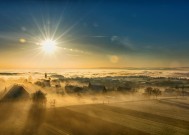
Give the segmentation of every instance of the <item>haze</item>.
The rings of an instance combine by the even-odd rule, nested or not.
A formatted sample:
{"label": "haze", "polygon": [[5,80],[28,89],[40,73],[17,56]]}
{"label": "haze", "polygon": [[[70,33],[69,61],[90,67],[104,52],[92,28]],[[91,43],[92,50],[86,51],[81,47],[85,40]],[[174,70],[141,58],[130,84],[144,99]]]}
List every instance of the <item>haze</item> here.
{"label": "haze", "polygon": [[189,44],[189,1],[185,0],[117,0],[6,0],[0,0],[0,135],[189,135]]}

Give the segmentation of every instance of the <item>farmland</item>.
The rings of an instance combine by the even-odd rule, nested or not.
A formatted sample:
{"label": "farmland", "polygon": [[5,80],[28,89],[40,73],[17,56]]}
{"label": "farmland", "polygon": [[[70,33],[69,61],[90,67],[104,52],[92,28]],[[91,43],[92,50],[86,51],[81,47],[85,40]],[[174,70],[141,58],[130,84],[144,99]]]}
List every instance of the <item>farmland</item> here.
{"label": "farmland", "polygon": [[[54,135],[71,134],[133,134],[133,135],[137,134],[170,135],[187,135],[189,132],[189,117],[188,119],[189,111],[187,107],[189,107],[187,103],[188,99],[187,98],[183,99],[172,99],[150,100],[139,101],[125,102],[117,102],[106,104],[94,104],[76,105],[64,107],[48,108],[42,110],[38,110],[32,107],[31,103],[17,103],[10,105],[8,110],[5,104],[1,104],[1,112],[0,116],[1,120],[0,124],[1,134],[25,134],[23,133],[32,134],[50,134]],[[184,107],[178,105],[183,103]]]}
{"label": "farmland", "polygon": [[[22,77],[13,75],[6,76],[2,75],[2,79],[0,81],[0,94],[1,98],[0,107],[0,135],[70,135],[102,135],[106,134],[115,135],[119,134],[124,135],[189,135],[189,88],[188,86],[189,82],[187,78],[173,77],[156,77],[132,74],[129,76],[112,76],[88,78],[89,77],[64,77],[59,72],[55,75],[49,73],[48,75],[52,79],[44,78],[42,73],[31,73],[29,77],[24,72]],[[33,95],[41,93],[44,100],[39,100]],[[31,74],[33,75],[31,80]]]}

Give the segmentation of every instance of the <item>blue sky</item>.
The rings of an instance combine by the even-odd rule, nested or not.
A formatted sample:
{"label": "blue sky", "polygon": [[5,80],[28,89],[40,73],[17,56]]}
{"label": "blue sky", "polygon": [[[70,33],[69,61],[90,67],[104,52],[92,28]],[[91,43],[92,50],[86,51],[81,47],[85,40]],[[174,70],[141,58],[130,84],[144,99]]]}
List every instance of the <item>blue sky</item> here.
{"label": "blue sky", "polygon": [[[59,40],[66,43],[57,45],[62,48],[77,50],[75,53],[83,51],[94,56],[88,56],[94,61],[93,57],[99,56],[99,58],[112,56],[114,56],[121,60],[113,63],[99,64],[99,66],[116,67],[131,67],[140,66],[137,63],[129,62],[129,58],[140,62],[141,67],[160,66],[160,67],[175,66],[188,66],[189,34],[189,2],[185,1],[150,1],[146,0],[142,1],[138,0],[130,1],[132,0],[113,0],[109,1],[103,0],[94,1],[78,0],[66,0],[62,1],[58,0],[54,1],[42,0],[31,1],[33,0],[23,1],[19,0],[14,2],[8,1],[1,1],[0,8],[0,50],[2,57],[6,57],[6,54],[17,51],[21,49],[30,50],[37,47],[30,42],[26,42],[28,46],[19,45],[18,39],[23,37],[27,41],[33,40],[32,36],[41,36],[40,30],[44,25],[49,27],[51,34],[58,25],[56,36],[63,34]],[[159,64],[150,64],[155,62],[156,60]],[[21,57],[25,57],[23,51]],[[7,60],[15,59],[10,57]],[[81,62],[84,66],[87,59],[85,62]],[[122,64],[125,60],[127,64]],[[4,62],[2,65],[6,65]]]}

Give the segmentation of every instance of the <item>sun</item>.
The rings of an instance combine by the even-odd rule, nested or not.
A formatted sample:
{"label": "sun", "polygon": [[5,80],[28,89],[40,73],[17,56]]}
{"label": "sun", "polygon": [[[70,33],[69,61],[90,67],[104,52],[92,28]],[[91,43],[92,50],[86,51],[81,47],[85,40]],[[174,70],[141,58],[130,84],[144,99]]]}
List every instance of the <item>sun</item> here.
{"label": "sun", "polygon": [[56,42],[55,41],[50,39],[47,39],[41,42],[42,48],[43,51],[47,53],[53,53],[55,51],[56,47]]}

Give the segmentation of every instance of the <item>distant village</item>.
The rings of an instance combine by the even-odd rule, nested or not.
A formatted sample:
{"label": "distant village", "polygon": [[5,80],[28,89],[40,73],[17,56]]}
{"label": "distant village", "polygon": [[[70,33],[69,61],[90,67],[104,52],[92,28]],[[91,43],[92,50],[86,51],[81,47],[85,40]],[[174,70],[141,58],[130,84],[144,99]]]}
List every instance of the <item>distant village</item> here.
{"label": "distant village", "polygon": [[[66,78],[62,75],[49,75],[46,73],[44,73],[44,77],[39,79],[35,81],[32,81],[32,77],[31,76],[27,79],[25,81],[32,84],[37,86],[42,89],[43,89],[44,94],[45,93],[44,89],[48,89],[55,93],[55,94],[62,95],[68,95],[66,94],[80,96],[83,94],[103,94],[105,95],[112,92],[115,92],[123,94],[131,94],[140,93],[141,96],[151,97],[166,96],[189,96],[189,80],[187,79],[174,78],[156,77],[156,78],[145,76],[139,76],[113,77],[109,76],[101,78],[78,78],[80,77],[72,78]],[[9,90],[5,87],[4,91],[0,93],[1,101],[3,101],[15,99],[27,99],[31,97],[32,91],[28,90],[27,89],[24,85],[14,84]]]}
{"label": "distant village", "polygon": [[162,77],[156,78],[144,76],[136,76],[118,77],[114,77],[94,78],[63,78],[65,77],[58,75],[56,79],[51,79],[51,77],[48,77],[46,73],[45,74],[45,78],[37,81],[33,84],[40,86],[41,87],[52,87],[56,88],[58,94],[63,92],[70,93],[83,93],[87,92],[98,93],[104,93],[112,91],[122,92],[129,93],[137,92],[139,90],[144,89],[148,87],[153,87],[158,88],[162,91],[168,92],[168,90],[170,94],[170,89],[174,90],[183,89],[184,92],[185,90],[186,96],[189,89],[189,79],[167,78]]}

